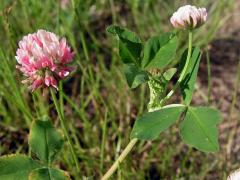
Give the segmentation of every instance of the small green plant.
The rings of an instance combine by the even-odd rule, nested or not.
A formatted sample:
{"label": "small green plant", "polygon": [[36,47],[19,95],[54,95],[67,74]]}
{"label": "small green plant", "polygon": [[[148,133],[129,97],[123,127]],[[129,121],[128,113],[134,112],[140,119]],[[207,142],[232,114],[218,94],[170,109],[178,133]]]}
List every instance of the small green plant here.
{"label": "small green plant", "polygon": [[68,173],[58,168],[54,167],[54,161],[56,156],[59,152],[63,145],[63,135],[55,129],[52,123],[48,120],[43,119],[43,120],[34,120],[31,126],[30,133],[28,141],[31,152],[29,156],[22,154],[15,154],[7,155],[0,157],[0,179],[9,180],[19,179],[20,180],[26,180],[30,179],[37,180],[47,179],[52,180],[52,179],[67,180],[71,179]]}
{"label": "small green plant", "polygon": [[[102,178],[104,180],[111,177],[128,154],[139,140],[153,140],[159,137],[160,134],[174,124],[180,125],[180,135],[185,143],[202,151],[207,152],[215,152],[219,150],[218,140],[217,125],[221,119],[219,111],[210,107],[193,107],[191,103],[199,65],[201,57],[201,51],[199,47],[193,47],[193,36],[194,30],[205,23],[207,17],[206,8],[197,8],[189,5],[181,8],[172,16],[171,23],[175,28],[188,31],[189,37],[188,47],[180,58],[176,57],[179,54],[178,49],[178,41],[179,35],[177,31],[165,33],[151,38],[144,42],[133,32],[119,26],[113,25],[108,27],[107,31],[118,38],[119,46],[119,54],[124,66],[124,72],[128,85],[132,90],[147,82],[149,88],[150,96],[149,102],[147,106],[148,111],[137,118],[133,127],[130,138],[130,142],[112,166]],[[63,134],[66,139],[75,165],[78,175],[80,170],[78,159],[79,155],[70,136],[67,122],[64,116],[63,103],[63,96],[67,100],[66,96],[61,87],[58,89],[58,82],[62,79],[66,78],[75,68],[69,66],[73,59],[73,53],[67,43],[65,38],[60,38],[53,33],[43,30],[38,30],[37,32],[26,36],[19,42],[19,46],[16,58],[18,63],[17,67],[25,76],[23,83],[28,84],[31,91],[42,88],[49,89],[55,107],[59,118],[63,133],[57,131],[50,120],[39,117],[43,114],[48,115],[44,110],[39,116],[38,120],[34,120],[34,116],[32,115],[13,78],[12,71],[9,67],[7,62],[3,57],[4,71],[7,75],[6,79],[11,82],[13,91],[16,93],[8,104],[17,103],[20,109],[24,114],[27,124],[33,121],[30,129],[29,142],[29,155],[19,154],[13,154],[0,157],[0,179],[9,180],[15,179],[22,180],[30,179],[37,180],[54,179],[61,180],[70,179],[69,174],[55,166],[55,160],[64,143]],[[104,159],[104,145],[107,123],[105,120],[103,130],[104,134],[102,139],[100,168],[102,171]],[[169,101],[179,88],[182,95],[182,101],[177,104],[169,104]],[[87,60],[89,60],[88,52],[85,43],[83,32],[81,32],[83,48]],[[181,59],[178,67],[172,67],[171,64],[176,59]],[[173,77],[179,78],[170,90]],[[98,162],[93,158],[86,164],[92,164],[88,167],[94,167],[93,161]],[[94,77],[91,76],[91,82],[88,86],[92,89],[91,85],[94,84]],[[5,94],[11,85],[3,88]],[[59,91],[59,102],[56,94],[56,90]],[[79,107],[72,103],[77,112]],[[72,1],[74,9],[77,12],[74,1]],[[84,105],[79,114],[87,107]],[[1,49],[0,56],[5,57]],[[91,137],[88,141],[92,144]],[[70,36],[74,39],[74,33]],[[22,0],[21,4],[26,4]],[[58,23],[61,21],[58,17]],[[96,39],[95,36],[90,38]]]}
{"label": "small green plant", "polygon": [[[150,99],[148,105],[148,112],[137,118],[131,133],[130,142],[119,157],[101,180],[109,179],[117,169],[120,162],[121,163],[137,142],[139,140],[153,140],[157,138],[161,132],[168,129],[172,125],[180,120],[180,133],[181,137],[185,143],[199,150],[206,152],[215,152],[219,150],[218,138],[218,134],[216,125],[220,122],[221,118],[219,111],[210,107],[194,107],[190,105],[192,98],[201,56],[201,51],[199,47],[192,47],[194,29],[198,28],[206,21],[207,15],[206,9],[188,5],[180,8],[174,13],[171,19],[171,23],[175,28],[188,31],[189,37],[188,48],[182,55],[178,68],[168,67],[176,57],[178,44],[178,34],[173,32],[150,38],[145,44],[135,33],[121,27],[114,25],[108,26],[107,31],[118,38],[119,46],[119,54],[121,59],[124,64],[124,73],[128,84],[130,88],[135,88],[144,83],[148,83],[150,94]],[[183,100],[181,104],[170,104],[166,105],[169,100],[178,88],[180,89]],[[168,93],[169,83],[172,78],[177,72],[179,75],[178,80]]]}
{"label": "small green plant", "polygon": [[[44,88],[49,89],[54,104],[59,117],[62,129],[68,143],[77,171],[79,171],[79,166],[77,156],[71,139],[68,131],[68,127],[63,112],[57,99],[55,89],[58,90],[58,81],[67,77],[75,68],[69,66],[73,59],[73,54],[67,43],[65,38],[60,38],[54,33],[44,30],[38,30],[37,32],[23,37],[23,38],[19,43],[19,47],[16,53],[16,59],[18,63],[17,67],[23,74],[26,78],[21,82],[29,85],[29,89],[33,92],[37,89]],[[52,164],[56,155],[60,150],[63,144],[63,138],[56,130],[49,120],[37,120],[32,123],[30,130],[29,143],[29,148],[30,156],[21,155],[17,154],[0,157],[0,179],[17,179],[21,180],[30,179],[38,180],[47,179],[70,179],[69,175],[65,172],[59,169],[53,168]],[[58,91],[62,94],[62,88]],[[36,156],[37,159],[32,158]]]}

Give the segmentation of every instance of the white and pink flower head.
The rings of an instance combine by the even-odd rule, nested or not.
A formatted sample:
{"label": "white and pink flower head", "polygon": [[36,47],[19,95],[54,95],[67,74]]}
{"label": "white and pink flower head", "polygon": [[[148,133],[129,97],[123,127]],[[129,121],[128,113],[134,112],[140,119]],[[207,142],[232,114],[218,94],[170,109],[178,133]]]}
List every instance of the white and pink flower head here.
{"label": "white and pink flower head", "polygon": [[199,27],[205,23],[207,19],[207,12],[205,8],[198,8],[194,6],[189,5],[185,5],[185,6],[180,7],[172,16],[170,20],[172,25],[176,28],[179,29],[194,29]]}
{"label": "white and pink flower head", "polygon": [[29,88],[33,91],[41,87],[53,87],[57,89],[57,81],[64,78],[69,75],[69,73],[75,68],[67,66],[72,62],[73,58],[73,54],[69,46],[68,46],[65,38],[60,38],[55,34],[51,32],[44,30],[38,30],[37,32],[23,37],[23,38],[19,43],[19,47],[16,53],[17,54],[16,58],[19,65],[15,66],[28,78],[21,82],[30,84]]}

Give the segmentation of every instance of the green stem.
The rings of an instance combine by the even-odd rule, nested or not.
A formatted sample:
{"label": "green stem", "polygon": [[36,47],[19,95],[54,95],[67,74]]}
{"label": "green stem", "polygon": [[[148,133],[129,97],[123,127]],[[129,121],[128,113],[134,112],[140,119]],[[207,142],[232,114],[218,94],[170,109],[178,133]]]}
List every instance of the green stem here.
{"label": "green stem", "polygon": [[104,123],[102,129],[103,134],[102,137],[101,143],[100,156],[100,172],[102,173],[103,168],[104,156],[104,149],[106,141],[107,129],[107,119],[108,111],[106,111],[104,119]]}
{"label": "green stem", "polygon": [[52,98],[57,112],[61,123],[61,126],[63,130],[65,136],[68,142],[72,156],[76,166],[78,173],[80,170],[78,162],[77,157],[77,156],[75,151],[69,134],[67,130],[66,121],[60,108],[60,106],[58,102],[54,91],[52,90],[54,89],[49,90],[51,91]]}
{"label": "green stem", "polygon": [[188,66],[189,63],[191,58],[192,52],[192,48],[193,34],[191,30],[189,30],[189,36],[188,51],[187,57],[184,68],[183,69],[177,82],[174,86],[173,88],[166,96],[162,101],[161,104],[165,104],[166,102],[167,101],[168,101],[177,89],[185,76]]}
{"label": "green stem", "polygon": [[80,32],[81,43],[82,43],[84,54],[87,61],[89,61],[90,60],[88,51],[85,39],[83,32]]}
{"label": "green stem", "polygon": [[102,180],[106,180],[110,178],[114,173],[117,169],[119,165],[125,158],[129,153],[137,142],[138,140],[139,139],[136,138],[132,139],[126,147],[121,154],[114,163],[104,176],[100,179]]}

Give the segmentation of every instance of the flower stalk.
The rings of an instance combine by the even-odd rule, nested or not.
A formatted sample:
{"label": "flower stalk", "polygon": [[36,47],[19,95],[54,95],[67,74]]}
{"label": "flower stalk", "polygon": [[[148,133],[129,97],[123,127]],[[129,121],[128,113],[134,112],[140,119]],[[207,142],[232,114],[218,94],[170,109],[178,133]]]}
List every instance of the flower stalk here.
{"label": "flower stalk", "polygon": [[193,38],[193,34],[192,30],[189,30],[188,51],[187,58],[183,69],[177,82],[172,89],[161,102],[161,104],[165,104],[171,97],[175,92],[179,86],[185,76],[191,57],[192,53],[192,46]]}
{"label": "flower stalk", "polygon": [[68,132],[65,118],[61,111],[60,106],[57,100],[55,93],[53,89],[50,89],[51,95],[57,112],[60,120],[61,126],[63,130],[65,136],[69,145],[72,156],[76,166],[78,173],[80,170],[80,168],[78,162],[77,155],[72,142],[70,136]]}

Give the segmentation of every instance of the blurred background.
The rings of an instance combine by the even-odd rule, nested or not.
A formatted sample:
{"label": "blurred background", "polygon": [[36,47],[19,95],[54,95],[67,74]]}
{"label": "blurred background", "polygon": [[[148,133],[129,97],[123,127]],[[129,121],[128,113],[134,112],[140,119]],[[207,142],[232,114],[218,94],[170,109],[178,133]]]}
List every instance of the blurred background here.
{"label": "blurred background", "polygon": [[[122,72],[122,64],[118,55],[116,39],[106,33],[106,27],[112,24],[118,24],[134,31],[140,36],[143,41],[150,37],[173,29],[169,21],[172,14],[178,7],[188,4],[207,8],[209,14],[208,23],[194,33],[194,44],[200,46],[203,51],[193,104],[214,106],[221,110],[223,119],[219,126],[220,140],[220,152],[205,154],[185,145],[181,140],[176,126],[161,134],[158,139],[152,142],[142,142],[138,144],[120,167],[113,179],[198,179],[225,179],[230,172],[240,167],[240,118],[239,114],[240,48],[240,0],[235,0],[113,0],[1,0],[0,7],[0,127],[0,155],[19,152],[28,153],[27,137],[31,120],[47,115],[59,128],[59,121],[48,93],[39,91],[32,94],[21,84],[22,76],[15,68],[16,63],[15,54],[19,41],[24,35],[34,32],[39,29],[45,29],[66,37],[75,54],[75,62],[77,69],[72,76],[59,85],[65,92],[60,98],[61,106],[69,123],[71,136],[75,145],[79,149],[78,154],[82,174],[76,174],[76,169],[67,145],[62,151],[55,165],[70,172],[72,179],[92,178],[97,180],[110,166],[129,141],[129,136],[136,117],[145,111],[148,100],[148,89],[146,85],[134,90],[129,89]],[[186,46],[186,36],[185,32],[180,32],[181,42],[179,46],[179,52],[183,51]],[[174,63],[178,63],[177,57]]]}

